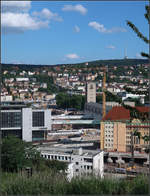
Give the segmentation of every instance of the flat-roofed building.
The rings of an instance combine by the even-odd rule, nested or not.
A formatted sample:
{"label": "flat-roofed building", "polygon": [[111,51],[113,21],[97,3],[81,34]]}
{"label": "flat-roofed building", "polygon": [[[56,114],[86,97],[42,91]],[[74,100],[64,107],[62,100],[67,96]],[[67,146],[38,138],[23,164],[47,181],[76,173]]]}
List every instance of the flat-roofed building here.
{"label": "flat-roofed building", "polygon": [[72,164],[72,170],[73,176],[83,175],[88,174],[92,174],[97,175],[101,177],[103,177],[104,173],[104,152],[99,150],[84,150],[81,148],[66,148],[60,147],[62,148],[57,147],[53,148],[47,147],[39,147],[38,149],[40,152],[42,157],[51,160],[56,160],[66,162],[69,164]]}
{"label": "flat-roofed building", "polygon": [[45,133],[51,130],[51,110],[47,109],[34,109],[26,107],[27,106],[23,103],[19,102],[9,102],[11,103],[6,103],[1,106],[1,125],[2,137],[5,137],[9,135],[14,135],[21,139],[25,141],[31,141],[43,139],[44,141]]}

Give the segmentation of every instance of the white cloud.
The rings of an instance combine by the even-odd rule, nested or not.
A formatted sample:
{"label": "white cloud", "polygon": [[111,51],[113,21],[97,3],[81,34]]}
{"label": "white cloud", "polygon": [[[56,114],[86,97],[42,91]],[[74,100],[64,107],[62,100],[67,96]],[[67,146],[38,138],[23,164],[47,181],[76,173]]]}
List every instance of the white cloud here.
{"label": "white cloud", "polygon": [[40,12],[33,12],[32,15],[35,16],[39,16],[39,17],[48,19],[57,21],[61,22],[62,20],[62,18],[56,13],[51,12],[49,9],[45,8]]}
{"label": "white cloud", "polygon": [[115,49],[115,46],[111,45],[107,45],[109,46],[106,46],[106,48],[111,49]]}
{"label": "white cloud", "polygon": [[74,26],[74,30],[77,34],[78,33],[80,32],[80,28],[76,25]]}
{"label": "white cloud", "polygon": [[8,12],[10,13],[2,13],[1,17],[2,21],[1,26],[2,24],[2,29],[4,28],[5,31],[9,29],[10,31],[12,27],[12,31],[21,31],[30,30],[34,30],[38,29],[42,27],[47,27],[49,22],[48,21],[44,21],[36,20],[33,18],[27,13],[14,13]]}
{"label": "white cloud", "polygon": [[87,13],[87,9],[83,6],[80,4],[78,4],[74,6],[72,5],[63,5],[65,6],[61,9],[64,11],[75,11],[81,13],[79,14],[85,15]]}
{"label": "white cloud", "polygon": [[103,24],[101,24],[95,21],[91,21],[93,22],[89,22],[88,26],[92,27],[93,28],[99,32],[102,33],[109,33],[122,32],[126,32],[126,29],[118,27],[114,27],[111,29],[106,29]]}
{"label": "white cloud", "polygon": [[19,11],[23,12],[27,12],[31,7],[31,1],[1,1],[2,12],[21,12]]}
{"label": "white cloud", "polygon": [[71,54],[69,54],[65,55],[66,58],[71,59],[76,59],[80,58],[77,54],[73,53]]}
{"label": "white cloud", "polygon": [[30,15],[29,10],[31,7],[31,1],[4,1],[3,0],[2,5],[1,21],[2,33],[8,34],[6,33],[18,33],[23,32],[27,30],[36,30],[42,28],[46,28],[48,27],[51,20],[60,21],[62,21],[62,19],[57,13],[53,13],[49,10],[46,8],[45,8],[40,12],[34,12],[31,14]]}
{"label": "white cloud", "polygon": [[103,24],[101,24],[97,22],[93,21],[94,22],[89,22],[89,24],[88,25],[93,28],[100,32],[106,32],[107,31]]}

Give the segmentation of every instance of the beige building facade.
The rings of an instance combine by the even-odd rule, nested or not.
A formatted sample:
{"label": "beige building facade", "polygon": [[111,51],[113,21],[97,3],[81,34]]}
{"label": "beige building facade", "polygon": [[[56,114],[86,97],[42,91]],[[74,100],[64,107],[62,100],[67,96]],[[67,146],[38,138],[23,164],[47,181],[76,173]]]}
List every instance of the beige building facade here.
{"label": "beige building facade", "polygon": [[94,82],[88,82],[86,86],[87,101],[87,103],[91,102],[96,103],[96,83]]}
{"label": "beige building facade", "polygon": [[144,141],[143,137],[146,136],[150,135],[149,134],[150,125],[147,123],[143,123],[138,119],[133,119],[132,122],[126,121],[127,122],[111,121],[102,121],[101,124],[100,148],[107,151],[129,152],[131,152],[131,133],[136,131],[140,133],[140,137],[136,136],[133,136],[134,150],[137,151],[142,152],[148,145],[148,141]]}

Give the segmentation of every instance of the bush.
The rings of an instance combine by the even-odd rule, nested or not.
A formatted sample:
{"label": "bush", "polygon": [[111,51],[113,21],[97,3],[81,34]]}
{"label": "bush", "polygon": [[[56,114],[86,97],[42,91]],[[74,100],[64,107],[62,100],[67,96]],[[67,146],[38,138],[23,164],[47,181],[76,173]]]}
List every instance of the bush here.
{"label": "bush", "polygon": [[116,195],[124,195],[131,194],[135,195],[144,194],[148,194],[148,178],[143,176],[139,176],[133,180],[129,180],[121,179],[123,180],[111,179],[103,179],[97,178],[93,176],[83,177],[78,177],[74,178],[69,182],[67,181],[66,176],[62,173],[51,170],[48,171],[35,173],[29,178],[28,178],[26,173],[19,174],[13,173],[3,173],[2,176],[1,191],[1,195],[7,196],[8,195],[50,195],[64,195],[71,194],[69,195],[75,194],[79,195],[83,194],[98,195],[103,195],[107,194]]}

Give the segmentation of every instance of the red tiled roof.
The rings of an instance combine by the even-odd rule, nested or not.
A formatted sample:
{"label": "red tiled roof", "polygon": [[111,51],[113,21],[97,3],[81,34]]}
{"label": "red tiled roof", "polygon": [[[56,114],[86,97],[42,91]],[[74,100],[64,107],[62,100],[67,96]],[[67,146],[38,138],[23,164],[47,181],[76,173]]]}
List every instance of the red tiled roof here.
{"label": "red tiled roof", "polygon": [[136,107],[135,107],[138,111],[143,113],[148,112],[149,112],[149,107],[138,106]]}
{"label": "red tiled roof", "polygon": [[[127,109],[122,106],[116,106],[112,108],[106,115],[102,120],[105,120],[103,121],[108,120],[130,120],[130,110]],[[142,107],[137,107],[135,108],[141,112],[148,112],[149,110],[149,108],[148,107],[144,107],[140,106]]]}

